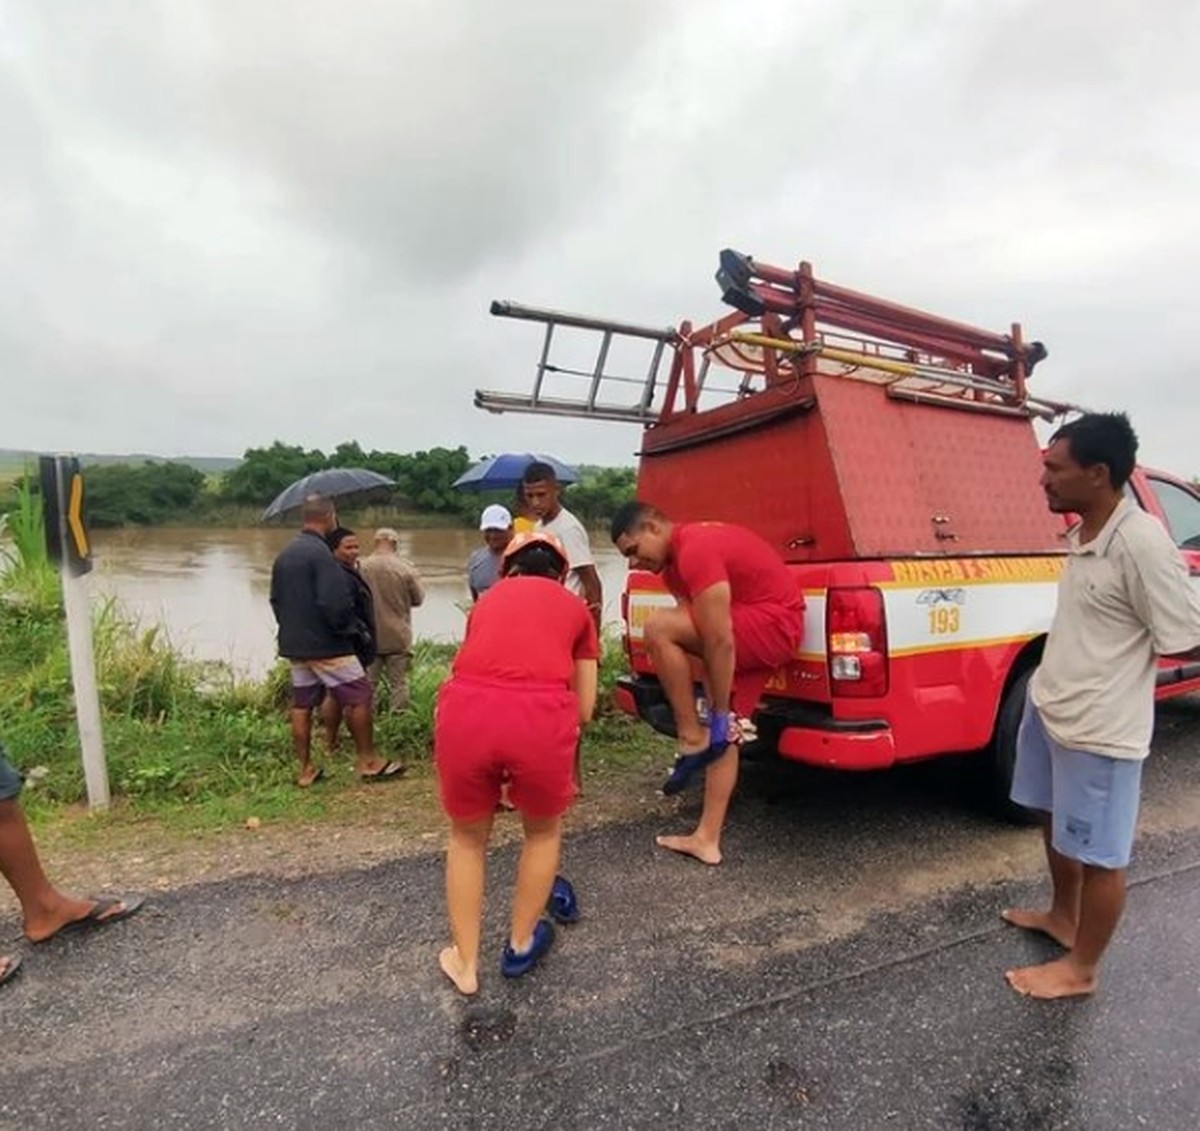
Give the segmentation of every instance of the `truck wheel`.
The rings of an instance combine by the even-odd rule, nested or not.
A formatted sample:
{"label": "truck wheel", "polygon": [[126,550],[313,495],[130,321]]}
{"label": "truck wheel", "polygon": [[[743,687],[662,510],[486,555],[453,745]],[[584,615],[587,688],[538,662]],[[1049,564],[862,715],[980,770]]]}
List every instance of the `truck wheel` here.
{"label": "truck wheel", "polygon": [[999,819],[1010,824],[1025,826],[1037,823],[1037,816],[1009,799],[1015,766],[1017,736],[1024,708],[1028,686],[1034,669],[1030,668],[1018,675],[1009,688],[1002,701],[992,742],[983,755],[982,782],[983,801],[990,812]]}

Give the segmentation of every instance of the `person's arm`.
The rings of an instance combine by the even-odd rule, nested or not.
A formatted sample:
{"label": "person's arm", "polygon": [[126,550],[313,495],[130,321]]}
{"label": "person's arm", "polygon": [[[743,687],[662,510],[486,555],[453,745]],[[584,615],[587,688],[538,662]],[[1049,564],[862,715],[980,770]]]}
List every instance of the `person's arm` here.
{"label": "person's arm", "polygon": [[596,704],[598,685],[598,662],[594,659],[576,659],[572,681],[572,689],[578,701],[581,724],[592,721]]}
{"label": "person's arm", "polygon": [[405,575],[411,607],[417,607],[423,604],[425,593],[418,573],[410,564],[406,568]]}
{"label": "person's arm", "polygon": [[356,617],[354,600],[353,583],[339,563],[331,555],[313,558],[313,568],[316,574],[316,607],[334,634],[345,634],[351,631]]}
{"label": "person's arm", "polygon": [[702,590],[692,601],[692,614],[703,650],[703,658],[709,685],[710,712],[725,714],[730,713],[735,661],[735,650],[731,609],[731,590],[728,581],[721,581]]}
{"label": "person's arm", "polygon": [[272,568],[269,601],[273,614],[278,626],[280,624],[281,584],[279,575],[280,571],[276,562]]}
{"label": "person's arm", "polygon": [[586,565],[573,570],[579,577],[585,602],[598,632],[600,631],[603,606],[602,587],[596,567],[592,565]]}
{"label": "person's arm", "polygon": [[1187,661],[1200,660],[1200,591],[1190,577],[1187,566],[1179,552],[1164,531],[1160,544],[1153,544],[1129,559],[1133,564],[1130,591],[1131,603],[1150,633],[1155,651],[1164,658]]}

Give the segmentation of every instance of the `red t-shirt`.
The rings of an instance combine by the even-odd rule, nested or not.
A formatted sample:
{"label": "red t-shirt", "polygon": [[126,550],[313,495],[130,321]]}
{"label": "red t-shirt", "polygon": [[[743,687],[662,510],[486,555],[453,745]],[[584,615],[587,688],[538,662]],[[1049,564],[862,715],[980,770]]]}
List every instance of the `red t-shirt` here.
{"label": "red t-shirt", "polygon": [[576,659],[599,659],[599,644],[595,626],[584,602],[550,578],[518,576],[500,580],[483,594],[470,612],[465,638],[453,664],[454,675],[511,681],[529,681],[570,685]]}
{"label": "red t-shirt", "polygon": [[732,605],[767,605],[798,612],[803,609],[804,602],[797,580],[772,547],[762,538],[746,528],[733,524],[702,522],[673,525],[670,541],[671,557],[661,576],[674,596],[690,602],[713,584],[729,582]]}

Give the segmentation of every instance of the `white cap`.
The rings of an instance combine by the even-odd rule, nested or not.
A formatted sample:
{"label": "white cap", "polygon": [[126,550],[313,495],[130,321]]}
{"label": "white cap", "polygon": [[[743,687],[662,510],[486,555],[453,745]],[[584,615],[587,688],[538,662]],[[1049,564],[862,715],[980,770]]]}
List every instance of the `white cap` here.
{"label": "white cap", "polygon": [[508,509],[502,505],[494,504],[488,506],[483,510],[480,521],[480,531],[495,530],[508,530],[513,524],[513,519]]}

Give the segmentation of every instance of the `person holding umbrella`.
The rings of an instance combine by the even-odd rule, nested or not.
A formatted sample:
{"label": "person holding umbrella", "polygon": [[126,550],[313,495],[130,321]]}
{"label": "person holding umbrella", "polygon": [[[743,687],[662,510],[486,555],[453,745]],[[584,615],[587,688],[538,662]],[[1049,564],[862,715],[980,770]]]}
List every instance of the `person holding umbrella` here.
{"label": "person holding umbrella", "polygon": [[323,770],[314,766],[311,757],[312,712],[329,693],[341,704],[355,747],[355,769],[364,780],[385,781],[399,777],[405,770],[404,764],[383,759],[374,752],[372,718],[373,690],[356,652],[354,592],[350,580],[325,541],[337,524],[333,501],[323,496],[309,496],[301,505],[302,530],[273,562],[269,601],[278,625],[278,653],[291,662],[292,695],[291,726],[294,751],[300,766],[296,784],[305,789],[323,777]]}

